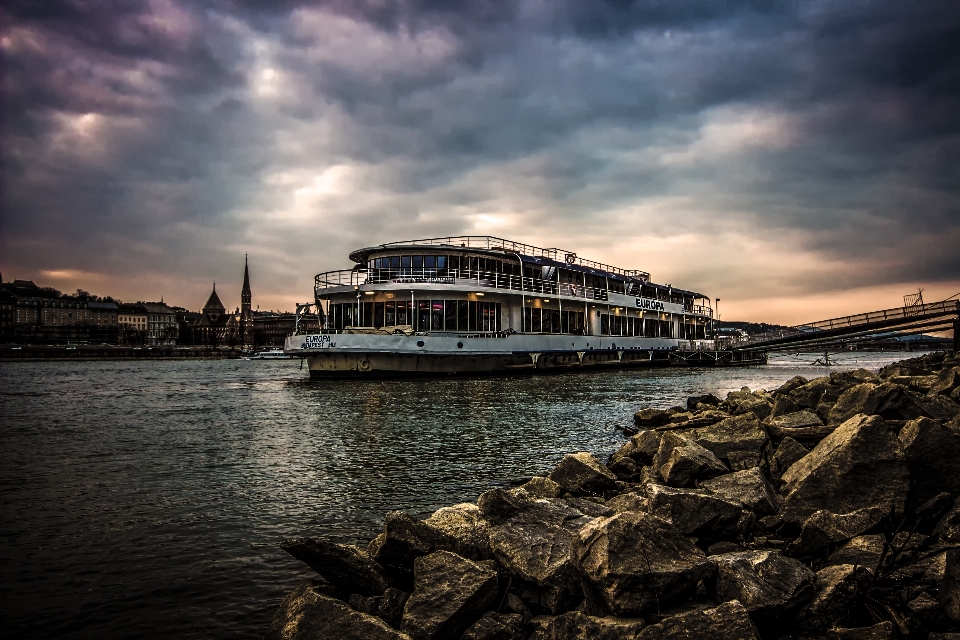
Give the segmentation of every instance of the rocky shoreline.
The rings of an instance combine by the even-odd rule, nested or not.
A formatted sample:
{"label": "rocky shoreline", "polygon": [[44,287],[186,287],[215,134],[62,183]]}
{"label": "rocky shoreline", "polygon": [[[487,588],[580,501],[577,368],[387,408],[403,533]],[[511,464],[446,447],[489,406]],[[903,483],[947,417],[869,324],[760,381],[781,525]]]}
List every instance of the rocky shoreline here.
{"label": "rocky shoreline", "polygon": [[797,376],[772,392],[743,389],[722,399],[709,395],[689,397],[685,408],[639,410],[635,416],[636,432],[605,464],[587,452],[567,455],[547,477],[535,477],[518,487],[489,489],[475,502],[444,507],[423,521],[398,511],[386,514],[384,530],[364,548],[317,538],[288,539],[281,547],[320,575],[291,592],[278,608],[267,640],[322,638],[377,640],[600,640],[680,638],[832,638],[839,639],[960,638],[960,586],[960,491],[960,356],[940,353],[898,362],[875,373],[860,369],[809,380]]}

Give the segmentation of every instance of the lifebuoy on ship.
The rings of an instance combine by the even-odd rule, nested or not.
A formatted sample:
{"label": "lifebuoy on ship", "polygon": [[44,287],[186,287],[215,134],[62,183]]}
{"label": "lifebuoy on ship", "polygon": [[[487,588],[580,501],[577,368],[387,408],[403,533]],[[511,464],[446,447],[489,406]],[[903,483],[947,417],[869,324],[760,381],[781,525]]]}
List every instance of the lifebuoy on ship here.
{"label": "lifebuoy on ship", "polygon": [[368,359],[364,358],[358,362],[358,369],[361,371],[369,371],[371,367],[371,363]]}

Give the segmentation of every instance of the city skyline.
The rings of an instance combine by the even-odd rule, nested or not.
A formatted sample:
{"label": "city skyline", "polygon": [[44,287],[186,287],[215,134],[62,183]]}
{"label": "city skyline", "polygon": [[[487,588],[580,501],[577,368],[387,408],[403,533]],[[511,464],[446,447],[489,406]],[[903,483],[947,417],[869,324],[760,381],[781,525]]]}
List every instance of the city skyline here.
{"label": "city skyline", "polygon": [[678,3],[340,3],[260,5],[157,2],[125,4],[9,3],[4,7],[3,204],[0,220],[0,273],[69,292],[77,288],[126,300],[165,299],[190,309],[201,308],[214,280],[225,292],[241,291],[243,254],[249,253],[257,306],[289,310],[311,299],[314,273],[349,266],[348,251],[382,242],[451,235],[494,235],[545,247],[562,247],[594,260],[651,272],[653,279],[719,298],[722,318],[791,324],[896,305],[921,286],[928,301],[960,293],[960,121],[956,83],[960,77],[960,10],[948,2]]}

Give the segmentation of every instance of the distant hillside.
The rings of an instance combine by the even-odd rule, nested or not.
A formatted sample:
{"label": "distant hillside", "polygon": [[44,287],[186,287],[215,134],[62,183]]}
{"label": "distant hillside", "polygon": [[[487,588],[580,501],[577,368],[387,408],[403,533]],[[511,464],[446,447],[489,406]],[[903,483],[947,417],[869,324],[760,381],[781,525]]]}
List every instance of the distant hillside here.
{"label": "distant hillside", "polygon": [[739,321],[721,321],[716,324],[718,329],[735,329],[744,331],[749,335],[756,335],[785,329],[789,328],[782,325],[763,323],[758,323]]}

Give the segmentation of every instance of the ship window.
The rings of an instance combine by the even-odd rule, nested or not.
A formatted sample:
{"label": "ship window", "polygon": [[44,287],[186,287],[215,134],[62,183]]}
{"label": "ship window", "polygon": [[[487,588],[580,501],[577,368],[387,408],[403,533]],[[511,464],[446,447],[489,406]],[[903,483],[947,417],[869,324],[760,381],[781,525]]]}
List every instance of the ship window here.
{"label": "ship window", "polygon": [[475,257],[469,257],[468,259],[469,263],[469,267],[470,271],[479,271],[479,258]]}
{"label": "ship window", "polygon": [[431,306],[429,300],[421,300],[417,302],[417,321],[416,330],[421,332],[430,330],[430,318]]}
{"label": "ship window", "polygon": [[451,270],[460,270],[460,256],[453,255],[449,256],[448,265]]}
{"label": "ship window", "polygon": [[660,336],[670,338],[674,337],[673,334],[673,323],[670,321],[660,321]]}
{"label": "ship window", "polygon": [[541,309],[536,308],[532,309],[532,320],[531,331],[534,333],[538,333],[542,332],[542,322]]}
{"label": "ship window", "polygon": [[444,320],[445,316],[444,311],[444,300],[434,300],[432,303],[432,311],[431,330],[440,331],[444,330]]}
{"label": "ship window", "polygon": [[442,255],[436,257],[436,267],[439,269],[445,269],[447,261],[447,256]]}
{"label": "ship window", "polygon": [[469,307],[468,316],[468,324],[467,331],[478,331],[477,322],[477,303],[473,301],[468,302]]}
{"label": "ship window", "polygon": [[411,266],[411,256],[407,255],[401,255],[400,258],[400,267],[404,269],[409,269]]}
{"label": "ship window", "polygon": [[384,302],[376,302],[374,304],[373,321],[372,326],[380,328],[384,326]]}
{"label": "ship window", "polygon": [[408,310],[410,303],[405,301],[396,303],[396,321],[397,325],[405,325],[412,324],[410,320],[408,320]]}
{"label": "ship window", "polygon": [[455,331],[458,329],[457,324],[457,314],[458,306],[457,301],[449,300],[451,301],[446,301],[445,310],[445,326],[447,331]]}
{"label": "ship window", "polygon": [[436,256],[431,255],[423,256],[423,267],[426,269],[432,269],[436,268]]}
{"label": "ship window", "polygon": [[413,268],[416,270],[423,268],[423,255],[412,255]]}
{"label": "ship window", "polygon": [[390,260],[390,269],[400,269],[400,256],[392,256],[388,259]]}
{"label": "ship window", "polygon": [[600,335],[609,335],[610,330],[609,321],[609,314],[600,314]]}
{"label": "ship window", "polygon": [[394,326],[396,323],[396,317],[395,302],[388,302],[385,304],[384,319],[384,326]]}

